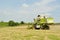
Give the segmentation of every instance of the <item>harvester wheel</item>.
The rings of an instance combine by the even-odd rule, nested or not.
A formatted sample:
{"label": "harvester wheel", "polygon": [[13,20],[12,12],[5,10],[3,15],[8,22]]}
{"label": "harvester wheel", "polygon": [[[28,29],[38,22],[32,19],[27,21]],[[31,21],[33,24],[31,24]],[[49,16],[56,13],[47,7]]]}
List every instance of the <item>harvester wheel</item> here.
{"label": "harvester wheel", "polygon": [[47,25],[45,29],[48,30],[50,29],[48,25]]}
{"label": "harvester wheel", "polygon": [[34,28],[36,29],[40,29],[40,25],[34,24]]}
{"label": "harvester wheel", "polygon": [[43,26],[42,24],[41,29],[45,30],[49,30],[50,29],[48,25],[46,24],[44,25]]}

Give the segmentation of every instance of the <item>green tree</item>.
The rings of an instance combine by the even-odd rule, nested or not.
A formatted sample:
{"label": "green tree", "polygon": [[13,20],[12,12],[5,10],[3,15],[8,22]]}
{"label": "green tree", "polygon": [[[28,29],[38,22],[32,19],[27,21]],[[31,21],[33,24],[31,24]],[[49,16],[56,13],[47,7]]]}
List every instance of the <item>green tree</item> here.
{"label": "green tree", "polygon": [[12,20],[11,20],[7,23],[9,23],[9,26],[15,26],[15,22]]}
{"label": "green tree", "polygon": [[24,24],[24,21],[21,21],[21,24]]}
{"label": "green tree", "polygon": [[18,26],[20,24],[17,22],[15,22],[15,26]]}

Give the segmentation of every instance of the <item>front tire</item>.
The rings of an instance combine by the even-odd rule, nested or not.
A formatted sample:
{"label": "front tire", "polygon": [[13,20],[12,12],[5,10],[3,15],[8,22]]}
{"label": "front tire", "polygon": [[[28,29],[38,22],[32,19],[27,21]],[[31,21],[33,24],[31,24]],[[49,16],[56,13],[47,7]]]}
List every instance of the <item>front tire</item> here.
{"label": "front tire", "polygon": [[36,29],[40,29],[40,25],[35,24],[34,27]]}

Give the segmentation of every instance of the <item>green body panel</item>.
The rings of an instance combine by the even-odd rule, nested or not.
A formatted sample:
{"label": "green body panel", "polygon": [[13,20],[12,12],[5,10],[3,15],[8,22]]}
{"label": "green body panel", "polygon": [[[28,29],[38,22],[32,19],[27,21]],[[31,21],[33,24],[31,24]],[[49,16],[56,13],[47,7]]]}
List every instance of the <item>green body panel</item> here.
{"label": "green body panel", "polygon": [[34,20],[34,23],[40,24],[47,23],[54,23],[54,22],[53,18],[49,17],[50,18],[40,18],[40,21],[37,21],[37,19]]}
{"label": "green body panel", "polygon": [[34,22],[35,23],[40,24],[48,22],[47,21],[47,19],[45,18],[41,18],[39,22],[36,18]]}
{"label": "green body panel", "polygon": [[47,23],[54,23],[54,19],[50,17],[48,18],[47,19]]}
{"label": "green body panel", "polygon": [[45,18],[41,18],[40,21],[40,23],[46,23],[47,21],[47,19]]}

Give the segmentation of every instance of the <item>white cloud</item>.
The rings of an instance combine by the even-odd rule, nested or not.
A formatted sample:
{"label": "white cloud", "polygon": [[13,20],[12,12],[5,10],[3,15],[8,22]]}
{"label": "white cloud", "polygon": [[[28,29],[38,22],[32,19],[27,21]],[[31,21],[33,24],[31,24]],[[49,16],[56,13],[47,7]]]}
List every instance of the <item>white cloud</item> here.
{"label": "white cloud", "polygon": [[51,11],[55,10],[55,6],[49,6],[46,4],[56,1],[54,0],[43,0],[39,2],[34,2],[36,3],[32,4],[30,8],[32,9],[34,13],[38,14],[51,12]]}
{"label": "white cloud", "polygon": [[41,3],[43,5],[45,5],[52,2],[57,1],[55,0],[42,0]]}
{"label": "white cloud", "polygon": [[[32,13],[45,13],[50,12],[54,10],[55,10],[54,6],[49,6],[46,4],[53,2],[57,0],[41,0],[40,2],[36,2],[30,5],[24,4],[26,3],[22,4],[21,8],[22,6],[22,11],[20,12],[28,13],[32,11],[34,12]],[[24,12],[24,10],[25,10],[25,11]]]}
{"label": "white cloud", "polygon": [[35,5],[42,6],[43,4],[43,6],[48,4],[49,3],[56,1],[57,0],[41,0],[40,2],[36,2]]}
{"label": "white cloud", "polygon": [[14,8],[14,12],[12,9],[8,10],[4,10],[6,11],[3,13],[8,14],[12,13],[10,14],[14,13],[17,14],[15,13],[19,14],[23,14],[21,15],[26,14],[24,15],[30,14],[34,14],[32,13],[36,14],[47,13],[52,11],[55,10],[56,7],[54,6],[49,6],[46,4],[53,2],[57,0],[41,0],[40,2],[36,2],[30,5],[29,5],[25,3],[22,4],[18,10],[17,12]]}
{"label": "white cloud", "polygon": [[29,5],[24,3],[23,5],[22,3],[22,7],[29,7]]}

